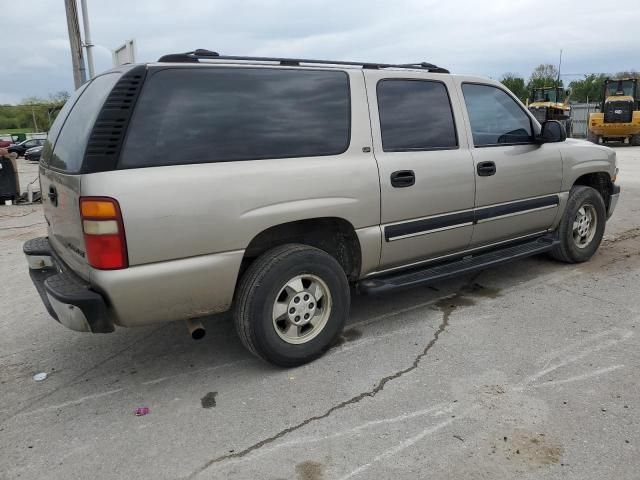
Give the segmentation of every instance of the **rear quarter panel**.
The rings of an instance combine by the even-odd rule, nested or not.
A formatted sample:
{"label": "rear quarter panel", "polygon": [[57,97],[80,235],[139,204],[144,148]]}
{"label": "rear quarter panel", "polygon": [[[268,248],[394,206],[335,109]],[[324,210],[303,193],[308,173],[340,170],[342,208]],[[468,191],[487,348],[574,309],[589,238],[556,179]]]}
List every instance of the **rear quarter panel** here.
{"label": "rear quarter panel", "polygon": [[[372,154],[363,152],[363,147],[371,147],[371,137],[362,72],[349,70],[351,93],[351,142],[347,152],[336,156],[278,159],[181,165],[121,170],[84,175],[82,187],[83,195],[108,196],[118,199],[123,214],[130,265],[134,266],[196,256],[244,249],[257,234],[269,227],[287,222],[318,217],[340,217],[350,222],[356,229],[377,226],[380,222],[380,195],[377,165]],[[166,155],[179,155],[179,148]]]}

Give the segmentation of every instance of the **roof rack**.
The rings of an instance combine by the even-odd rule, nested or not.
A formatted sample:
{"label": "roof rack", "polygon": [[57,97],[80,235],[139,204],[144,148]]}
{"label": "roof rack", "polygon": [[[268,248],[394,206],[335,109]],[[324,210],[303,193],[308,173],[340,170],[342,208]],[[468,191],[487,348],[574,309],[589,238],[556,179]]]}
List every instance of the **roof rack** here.
{"label": "roof rack", "polygon": [[158,62],[187,63],[199,63],[199,59],[238,61],[249,61],[272,62],[285,66],[298,66],[304,64],[359,66],[365,69],[400,68],[421,69],[434,73],[450,73],[448,70],[427,62],[423,62],[400,64],[393,64],[366,62],[307,59],[272,57],[237,56],[221,55],[216,52],[204,49],[198,49],[189,52],[165,55],[159,58]]}

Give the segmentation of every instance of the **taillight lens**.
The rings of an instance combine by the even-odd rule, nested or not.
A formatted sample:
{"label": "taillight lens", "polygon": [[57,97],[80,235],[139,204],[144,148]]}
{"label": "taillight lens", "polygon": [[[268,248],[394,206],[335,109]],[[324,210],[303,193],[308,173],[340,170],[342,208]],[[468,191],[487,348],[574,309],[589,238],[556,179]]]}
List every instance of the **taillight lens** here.
{"label": "taillight lens", "polygon": [[125,235],[122,217],[118,202],[114,199],[106,197],[80,197],[80,209],[88,264],[97,269],[107,270],[127,268],[128,264]]}

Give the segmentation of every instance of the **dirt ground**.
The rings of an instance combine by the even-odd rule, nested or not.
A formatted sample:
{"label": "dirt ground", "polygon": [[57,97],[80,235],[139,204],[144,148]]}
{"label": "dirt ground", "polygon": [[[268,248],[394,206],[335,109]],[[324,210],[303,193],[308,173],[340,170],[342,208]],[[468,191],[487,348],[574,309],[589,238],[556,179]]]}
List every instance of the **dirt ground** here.
{"label": "dirt ground", "polygon": [[[0,266],[4,285],[0,291],[0,479],[138,478],[161,479],[412,479],[636,479],[640,463],[640,147],[619,147],[618,151],[622,196],[598,254],[584,265],[565,265],[540,256],[425,288],[384,296],[354,298],[349,324],[340,341],[326,356],[308,365],[283,371],[254,359],[241,346],[228,315],[206,318],[207,336],[200,343],[190,340],[182,323],[159,325],[98,336],[69,331],[48,317],[29,278],[20,247],[25,240],[45,233],[40,205],[0,207]],[[36,167],[20,161],[24,187],[37,174]],[[47,380],[36,383],[31,377],[37,372],[48,372]],[[137,407],[149,407],[149,415],[135,417]]]}

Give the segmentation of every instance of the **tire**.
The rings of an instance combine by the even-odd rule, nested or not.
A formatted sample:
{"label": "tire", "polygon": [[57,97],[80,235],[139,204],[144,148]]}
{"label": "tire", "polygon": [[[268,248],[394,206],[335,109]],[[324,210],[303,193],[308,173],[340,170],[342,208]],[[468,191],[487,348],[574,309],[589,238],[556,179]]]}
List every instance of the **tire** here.
{"label": "tire", "polygon": [[636,134],[631,137],[630,142],[632,146],[640,146],[640,134]]}
{"label": "tire", "polygon": [[587,133],[587,140],[593,143],[598,144],[598,137],[589,130]]}
{"label": "tire", "polygon": [[[574,186],[571,190],[564,214],[556,232],[556,238],[560,243],[551,250],[551,256],[557,260],[568,263],[580,263],[589,260],[597,250],[602,240],[604,233],[607,216],[603,198],[595,189],[585,186]],[[590,221],[583,220],[589,217]],[[593,225],[595,219],[595,227]]]}
{"label": "tire", "polygon": [[[344,271],[335,258],[320,249],[300,244],[286,244],[267,251],[252,263],[239,282],[234,307],[234,318],[237,331],[243,344],[255,355],[266,361],[282,367],[292,367],[309,362],[319,357],[330,347],[342,330],[349,313],[350,303],[349,285]],[[305,325],[294,325],[298,320]]]}

